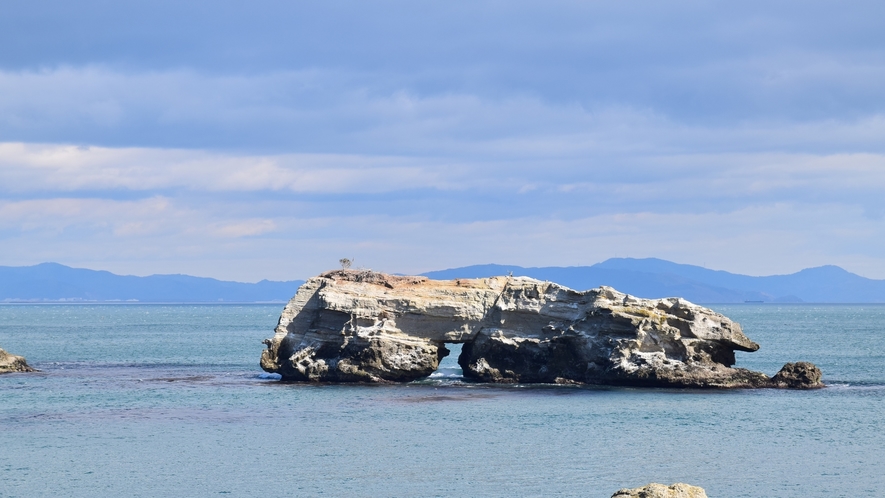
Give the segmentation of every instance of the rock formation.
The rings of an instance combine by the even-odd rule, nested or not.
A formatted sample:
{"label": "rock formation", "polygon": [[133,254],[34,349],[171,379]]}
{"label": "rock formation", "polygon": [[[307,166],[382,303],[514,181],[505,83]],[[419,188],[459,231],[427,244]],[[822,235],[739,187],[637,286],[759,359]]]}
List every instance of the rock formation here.
{"label": "rock formation", "polygon": [[682,483],[678,483],[668,486],[656,483],[652,483],[642,487],[631,489],[622,489],[613,494],[611,498],[708,498],[703,488]]}
{"label": "rock formation", "polygon": [[772,384],[777,387],[790,388],[801,388],[821,386],[822,373],[814,364],[807,362],[797,362],[795,363],[787,363],[771,380]]}
{"label": "rock formation", "polygon": [[281,374],[284,381],[357,382],[411,381],[431,374],[448,352],[444,343],[464,343],[458,360],[466,378],[485,382],[532,383],[568,383],[684,387],[820,387],[820,370],[808,363],[789,364],[774,377],[735,367],[735,351],[755,351],[760,347],[745,336],[739,325],[718,313],[677,298],[651,300],[635,298],[605,287],[580,292],[552,283],[524,277],[506,277],[436,281],[421,277],[399,277],[369,271],[335,270],[306,281],[283,311],[273,338],[267,340],[260,364],[267,371]]}
{"label": "rock formation", "polygon": [[32,372],[36,371],[28,365],[23,357],[10,354],[2,349],[0,349],[0,374],[4,373],[19,372]]}

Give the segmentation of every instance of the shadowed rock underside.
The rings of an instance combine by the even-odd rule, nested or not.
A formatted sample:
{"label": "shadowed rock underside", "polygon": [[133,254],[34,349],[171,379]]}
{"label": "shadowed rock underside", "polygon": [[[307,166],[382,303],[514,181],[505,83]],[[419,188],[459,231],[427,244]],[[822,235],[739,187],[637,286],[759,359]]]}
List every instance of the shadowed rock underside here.
{"label": "shadowed rock underside", "polygon": [[735,367],[735,351],[756,351],[759,346],[744,335],[738,324],[713,311],[677,298],[651,300],[635,298],[605,287],[579,292],[556,284],[523,277],[506,277],[436,281],[421,277],[399,277],[368,271],[336,270],[308,280],[287,305],[260,361],[264,370],[281,374],[284,380],[330,382],[405,382],[425,377],[437,369],[440,359],[449,354],[444,343],[464,343],[458,360],[466,378],[483,382],[532,383],[569,383],[685,387],[820,387],[820,370],[808,363],[789,364],[774,377]]}

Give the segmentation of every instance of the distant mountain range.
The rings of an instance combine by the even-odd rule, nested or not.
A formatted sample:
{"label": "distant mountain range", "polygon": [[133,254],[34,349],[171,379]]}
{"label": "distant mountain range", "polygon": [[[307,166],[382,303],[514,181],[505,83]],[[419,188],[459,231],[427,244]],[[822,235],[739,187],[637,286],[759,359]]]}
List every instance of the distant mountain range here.
{"label": "distant mountain range", "polygon": [[807,269],[788,275],[755,277],[708,269],[698,266],[679,264],[659,259],[614,258],[591,266],[522,268],[518,266],[478,265],[424,273],[427,277],[437,279],[476,278],[510,274],[552,281],[581,291],[603,285],[611,286],[622,292],[646,298],[655,298],[679,296],[696,303],[738,303],[757,301],[776,303],[806,302],[815,303],[885,303],[885,280],[873,280],[849,272],[837,266],[825,266]]}
{"label": "distant mountain range", "polygon": [[0,302],[110,302],[115,301],[134,302],[285,302],[291,298],[303,281],[280,282],[264,280],[257,283],[242,283],[183,275],[121,276],[105,271],[72,268],[54,263],[45,263],[27,267],[0,267]]}
{"label": "distant mountain range", "polygon": [[[551,281],[580,290],[606,285],[639,297],[654,298],[679,296],[696,303],[739,303],[748,302],[786,303],[797,302],[824,303],[885,303],[885,280],[868,279],[834,266],[812,268],[788,275],[754,277],[655,259],[614,258],[591,266],[530,268],[489,264],[429,272],[422,275],[436,279],[477,278],[510,274]],[[242,283],[183,275],[121,276],[105,271],[71,268],[53,262],[26,267],[0,267],[0,302],[284,302],[289,300],[303,282],[299,280],[284,282],[263,280],[257,283]]]}

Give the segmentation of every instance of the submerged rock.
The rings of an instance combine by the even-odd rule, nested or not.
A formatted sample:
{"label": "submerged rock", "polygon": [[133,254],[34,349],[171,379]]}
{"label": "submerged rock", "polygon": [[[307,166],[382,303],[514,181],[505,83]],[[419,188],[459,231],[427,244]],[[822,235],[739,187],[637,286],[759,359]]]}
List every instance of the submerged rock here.
{"label": "submerged rock", "polygon": [[4,373],[19,372],[33,372],[35,370],[29,366],[23,357],[11,354],[0,348],[0,374]]}
{"label": "submerged rock", "polygon": [[707,494],[703,488],[682,483],[678,483],[668,486],[656,483],[652,483],[642,487],[631,489],[622,489],[613,494],[611,498],[707,498]]}
{"label": "submerged rock", "polygon": [[777,382],[761,373],[733,367],[736,351],[755,351],[760,347],[744,335],[738,324],[713,311],[677,298],[650,300],[636,298],[605,287],[579,292],[556,284],[523,277],[504,277],[435,281],[422,277],[401,277],[366,271],[336,270],[308,280],[285,307],[273,338],[265,341],[268,347],[262,354],[261,365],[266,371],[281,374],[283,380],[349,382],[409,381],[428,376],[448,353],[443,343],[464,343],[458,362],[469,379],[488,382],[571,383],[687,387],[819,387],[820,375],[785,374]]}

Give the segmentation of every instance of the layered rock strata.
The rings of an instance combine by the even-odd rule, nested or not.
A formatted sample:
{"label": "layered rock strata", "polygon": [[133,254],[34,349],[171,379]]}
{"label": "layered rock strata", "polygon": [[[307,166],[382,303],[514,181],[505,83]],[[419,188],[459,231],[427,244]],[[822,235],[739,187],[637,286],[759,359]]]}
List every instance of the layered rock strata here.
{"label": "layered rock strata", "polygon": [[331,382],[405,382],[428,376],[448,353],[444,343],[464,343],[458,361],[468,379],[489,382],[528,383],[570,383],[686,387],[820,387],[820,370],[808,363],[789,364],[774,377],[735,367],[735,351],[755,351],[760,347],[744,335],[738,324],[713,311],[677,298],[650,300],[636,298],[605,287],[579,292],[556,284],[523,277],[506,277],[436,281],[421,277],[401,277],[366,271],[336,270],[308,280],[285,307],[272,339],[266,340],[260,366],[267,371],[281,374],[284,380]]}
{"label": "layered rock strata", "polygon": [[29,366],[23,357],[11,354],[0,348],[0,374],[4,373],[19,372],[33,372],[35,370]]}
{"label": "layered rock strata", "polygon": [[682,483],[678,483],[668,486],[656,483],[652,483],[642,487],[630,489],[622,489],[613,494],[611,498],[707,498],[707,494],[703,488]]}

